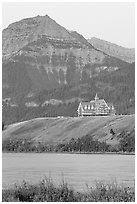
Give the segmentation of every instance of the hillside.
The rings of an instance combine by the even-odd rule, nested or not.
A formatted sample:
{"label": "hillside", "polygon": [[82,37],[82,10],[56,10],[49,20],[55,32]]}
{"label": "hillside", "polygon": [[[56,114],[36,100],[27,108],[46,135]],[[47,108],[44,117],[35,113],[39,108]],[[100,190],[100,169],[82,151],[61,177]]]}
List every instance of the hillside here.
{"label": "hillside", "polygon": [[109,55],[120,59],[127,62],[131,63],[135,61],[135,49],[133,48],[126,48],[104,40],[93,37],[87,41],[89,42],[89,43],[97,49],[104,52]]}
{"label": "hillside", "polygon": [[99,98],[104,98],[108,102],[113,102],[117,114],[134,114],[135,110],[135,63],[133,63],[122,69],[111,72],[102,71],[99,76],[94,77],[90,81],[85,75],[85,80],[83,80],[83,84],[75,85],[65,85],[61,87],[50,90],[42,90],[37,93],[28,95],[25,97],[21,97],[21,101],[17,103],[13,99],[9,98],[3,99],[3,106],[2,110],[3,122],[6,124],[10,124],[21,121],[27,120],[38,117],[45,117],[68,116],[77,116],[77,109],[80,101],[89,101],[94,99],[96,93],[98,93]]}
{"label": "hillside", "polygon": [[[88,135],[94,139],[92,140],[97,140],[101,142],[105,142],[113,146],[117,146],[121,137],[122,132],[134,133],[135,123],[135,116],[133,115],[123,116],[125,115],[117,116],[103,116],[105,117],[98,116],[78,118],[73,118],[69,117],[65,118],[64,117],[60,118],[38,118],[31,120],[23,122],[10,125],[3,131],[2,140],[3,142],[9,140],[22,140],[26,139],[34,144],[38,144],[39,143],[53,145],[69,142],[72,138],[75,139],[81,138],[84,136]],[[112,134],[111,130],[112,128],[115,134]]]}

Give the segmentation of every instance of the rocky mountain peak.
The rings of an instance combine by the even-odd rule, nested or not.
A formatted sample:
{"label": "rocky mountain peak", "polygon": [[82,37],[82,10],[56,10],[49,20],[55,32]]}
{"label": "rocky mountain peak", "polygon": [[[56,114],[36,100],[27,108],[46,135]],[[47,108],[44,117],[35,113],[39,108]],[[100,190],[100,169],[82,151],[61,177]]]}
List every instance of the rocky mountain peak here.
{"label": "rocky mountain peak", "polygon": [[69,40],[74,41],[76,41],[76,39],[72,37],[68,31],[57,23],[47,15],[43,16],[38,16],[31,18],[27,18],[11,24],[5,29],[3,30],[2,35],[3,40],[2,38],[3,46],[2,44],[3,53],[3,57],[5,58],[9,58],[12,54],[17,52],[18,51],[23,47],[29,43],[37,40],[39,36],[46,35],[44,36],[49,36],[53,38]]}

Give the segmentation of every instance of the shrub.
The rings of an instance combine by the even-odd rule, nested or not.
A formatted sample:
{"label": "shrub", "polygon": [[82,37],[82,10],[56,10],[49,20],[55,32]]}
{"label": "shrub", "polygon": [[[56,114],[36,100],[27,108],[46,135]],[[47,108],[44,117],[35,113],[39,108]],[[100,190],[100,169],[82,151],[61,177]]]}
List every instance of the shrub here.
{"label": "shrub", "polygon": [[135,194],[134,189],[132,189],[128,187],[118,186],[117,183],[107,184],[103,184],[105,183],[98,182],[94,188],[92,187],[88,188],[86,192],[77,192],[73,189],[69,187],[67,183],[63,182],[57,186],[53,183],[52,179],[44,178],[39,184],[35,185],[31,185],[25,182],[24,182],[19,186],[15,186],[15,188],[13,189],[8,189],[2,190],[2,201],[5,202],[134,202],[135,200]]}

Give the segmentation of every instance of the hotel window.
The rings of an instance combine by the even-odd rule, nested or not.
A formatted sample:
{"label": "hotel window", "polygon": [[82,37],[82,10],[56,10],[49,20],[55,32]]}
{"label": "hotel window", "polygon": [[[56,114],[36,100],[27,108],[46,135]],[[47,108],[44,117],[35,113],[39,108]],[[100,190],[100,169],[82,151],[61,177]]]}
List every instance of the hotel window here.
{"label": "hotel window", "polygon": [[87,109],[87,105],[85,105],[84,109],[85,107],[85,111]]}
{"label": "hotel window", "polygon": [[88,110],[90,110],[90,104],[88,107]]}

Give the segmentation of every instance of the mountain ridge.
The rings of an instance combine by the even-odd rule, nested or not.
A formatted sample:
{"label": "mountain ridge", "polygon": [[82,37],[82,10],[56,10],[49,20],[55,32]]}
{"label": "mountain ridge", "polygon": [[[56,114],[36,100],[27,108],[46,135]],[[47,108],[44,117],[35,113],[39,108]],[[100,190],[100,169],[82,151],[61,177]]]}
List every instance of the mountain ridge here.
{"label": "mountain ridge", "polygon": [[88,39],[88,42],[96,48],[100,50],[101,51],[102,51],[111,56],[113,56],[117,58],[121,59],[127,62],[131,63],[135,61],[135,48],[126,48],[122,46],[120,46],[114,43],[101,39],[94,37],[90,38],[92,39]]}

